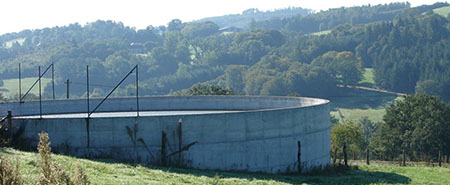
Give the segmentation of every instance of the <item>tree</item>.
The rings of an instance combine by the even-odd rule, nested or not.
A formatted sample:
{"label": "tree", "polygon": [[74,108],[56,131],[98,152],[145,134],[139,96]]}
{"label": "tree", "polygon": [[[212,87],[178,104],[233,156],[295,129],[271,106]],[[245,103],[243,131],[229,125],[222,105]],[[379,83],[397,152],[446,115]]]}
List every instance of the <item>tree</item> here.
{"label": "tree", "polygon": [[230,65],[226,68],[225,73],[225,82],[226,86],[231,88],[238,93],[242,93],[245,86],[244,81],[244,75],[247,70],[248,70],[248,66],[244,65]]}
{"label": "tree", "polygon": [[354,123],[350,121],[348,121],[342,124],[335,124],[332,126],[331,133],[331,147],[333,155],[333,163],[335,163],[341,148],[346,144],[346,145],[350,152],[350,150],[357,151],[361,149],[362,139],[363,141],[363,135],[360,127]]}
{"label": "tree", "polygon": [[196,96],[215,95],[234,95],[234,93],[232,89],[230,88],[224,88],[220,86],[216,85],[208,85],[200,84],[196,84],[194,85],[185,91],[182,91],[175,93],[176,95],[191,96]]}
{"label": "tree", "polygon": [[[386,108],[386,113],[383,118],[384,123],[379,131],[385,133],[378,133],[378,143],[389,143],[388,138],[394,145],[384,150],[392,150],[391,152],[396,152],[392,149],[399,148],[404,149],[408,152],[408,156],[417,160],[428,160],[432,157],[437,156],[439,151],[441,151],[448,155],[450,152],[450,128],[450,105],[443,102],[438,97],[426,95],[410,95]],[[392,154],[395,158],[395,153]]]}
{"label": "tree", "polygon": [[171,20],[168,24],[167,31],[180,31],[182,30],[184,26],[181,20],[177,19],[175,19]]}
{"label": "tree", "polygon": [[442,94],[442,89],[441,84],[433,80],[424,80],[426,81],[421,81],[417,82],[415,89],[415,90],[417,94],[426,94],[431,95],[438,96]]}

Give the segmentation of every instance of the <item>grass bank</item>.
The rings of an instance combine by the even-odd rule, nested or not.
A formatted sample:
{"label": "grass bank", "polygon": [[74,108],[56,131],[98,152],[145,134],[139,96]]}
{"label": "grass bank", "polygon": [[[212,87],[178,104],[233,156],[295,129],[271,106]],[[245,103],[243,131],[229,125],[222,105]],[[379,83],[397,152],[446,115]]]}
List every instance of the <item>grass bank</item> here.
{"label": "grass bank", "polygon": [[[158,167],[135,164],[120,163],[112,160],[90,160],[77,158],[61,155],[53,155],[52,158],[65,169],[67,169],[73,175],[77,163],[81,165],[85,172],[87,173],[92,184],[362,184],[450,184],[450,169],[442,167],[413,167],[383,166],[379,165],[373,166],[359,165],[357,170],[351,170],[343,172],[317,175],[300,175],[292,174],[276,175],[256,173],[221,172]],[[20,164],[20,173],[26,184],[35,184],[38,177],[37,162],[38,157],[37,153],[27,152],[20,151],[8,148],[1,148],[0,154],[14,160],[18,160]]]}

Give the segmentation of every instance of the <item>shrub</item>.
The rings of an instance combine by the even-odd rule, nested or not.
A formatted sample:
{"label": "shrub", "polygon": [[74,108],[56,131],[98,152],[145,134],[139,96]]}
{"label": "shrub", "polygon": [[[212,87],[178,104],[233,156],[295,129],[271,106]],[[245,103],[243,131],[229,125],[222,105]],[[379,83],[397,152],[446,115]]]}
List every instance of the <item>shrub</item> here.
{"label": "shrub", "polygon": [[12,164],[8,158],[1,156],[0,157],[0,185],[18,185],[23,184],[22,178],[21,177],[19,173],[20,168],[19,163],[16,159],[15,164]]}

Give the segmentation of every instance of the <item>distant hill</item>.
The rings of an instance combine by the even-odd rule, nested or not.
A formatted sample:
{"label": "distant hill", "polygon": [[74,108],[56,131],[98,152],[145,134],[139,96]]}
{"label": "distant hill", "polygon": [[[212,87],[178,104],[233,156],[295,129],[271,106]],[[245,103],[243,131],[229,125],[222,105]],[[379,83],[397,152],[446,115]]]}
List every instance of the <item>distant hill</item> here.
{"label": "distant hill", "polygon": [[[299,15],[282,19],[272,19],[252,22],[250,27],[254,29],[270,29],[283,30],[291,32],[312,33],[328,30],[330,30],[340,25],[346,24],[355,25],[383,21],[392,21],[397,16],[406,11],[410,11],[410,13],[421,13],[450,5],[447,3],[436,3],[432,5],[425,5],[413,8],[410,7],[410,3],[391,3],[389,4],[384,4],[363,6],[347,7],[335,8],[304,16]],[[444,12],[444,10],[439,10],[440,12]]]}
{"label": "distant hill", "polygon": [[221,16],[210,17],[197,20],[197,22],[202,22],[211,21],[221,27],[236,27],[244,29],[249,29],[249,24],[253,21],[261,21],[268,20],[276,18],[281,19],[298,15],[304,16],[310,14],[314,13],[314,10],[301,8],[302,7],[289,7],[291,8],[272,10],[274,11],[260,11],[257,9],[249,9],[244,11],[240,14],[233,14]]}
{"label": "distant hill", "polygon": [[[227,25],[205,19],[193,22],[183,22],[177,19],[170,22],[167,26],[149,27],[139,30],[125,26],[119,22],[101,20],[83,25],[76,23],[67,26],[30,30],[0,35],[0,78],[8,87],[17,83],[18,67],[21,62],[21,78],[36,78],[39,66],[45,69],[49,64],[54,63],[55,85],[56,95],[62,98],[65,94],[67,78],[72,82],[71,96],[85,97],[86,65],[89,65],[91,87],[93,96],[104,96],[130,69],[139,63],[140,95],[162,95],[188,88],[195,84],[208,82],[225,87],[231,87],[237,94],[254,95],[280,95],[297,94],[324,98],[345,96],[349,93],[340,87],[356,86],[362,80],[364,68],[373,68],[374,82],[372,86],[397,92],[410,93],[418,92],[438,95],[446,101],[450,100],[450,19],[433,12],[438,8],[450,6],[447,2],[411,8],[408,3],[394,3],[385,5],[366,6],[332,9],[312,14],[310,10],[292,8],[270,12],[261,12],[255,9],[245,10],[242,14],[223,16],[220,20],[227,20]],[[130,96],[134,93],[133,80],[127,79],[114,95]],[[240,30],[238,21],[251,20],[249,30]],[[302,12],[307,14],[280,18],[283,14]],[[48,95],[51,89],[44,87],[44,98]],[[46,73],[43,78],[51,78],[50,73]],[[15,96],[11,89],[9,96]],[[267,18],[263,21],[256,21],[261,18]]]}

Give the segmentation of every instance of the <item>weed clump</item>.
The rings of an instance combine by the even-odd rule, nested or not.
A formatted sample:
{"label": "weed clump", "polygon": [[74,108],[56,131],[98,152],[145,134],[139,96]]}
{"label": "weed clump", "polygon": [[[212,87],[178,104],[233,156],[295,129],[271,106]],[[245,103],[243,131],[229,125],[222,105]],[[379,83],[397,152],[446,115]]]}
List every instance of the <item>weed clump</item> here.
{"label": "weed clump", "polygon": [[3,156],[0,156],[0,185],[19,185],[23,184],[22,178],[21,177],[19,173],[20,168],[19,164],[20,163],[16,160],[14,164],[7,158]]}
{"label": "weed clump", "polygon": [[67,172],[57,164],[52,161],[51,156],[51,150],[49,138],[47,133],[43,132],[39,134],[38,152],[40,157],[39,162],[40,172],[38,184],[40,185],[59,184],[75,185],[82,184],[90,184],[87,176],[82,170],[79,164],[77,164],[77,168],[73,180]]}

